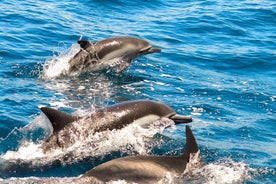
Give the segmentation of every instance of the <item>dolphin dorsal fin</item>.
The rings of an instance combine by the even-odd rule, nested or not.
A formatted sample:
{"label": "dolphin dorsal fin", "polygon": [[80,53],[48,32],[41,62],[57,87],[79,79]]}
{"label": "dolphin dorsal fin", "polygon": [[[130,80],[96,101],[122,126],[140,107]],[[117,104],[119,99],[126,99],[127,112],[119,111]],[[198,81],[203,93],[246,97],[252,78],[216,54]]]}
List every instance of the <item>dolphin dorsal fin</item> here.
{"label": "dolphin dorsal fin", "polygon": [[47,117],[51,123],[53,127],[55,133],[56,132],[57,132],[63,128],[68,124],[79,119],[79,117],[77,116],[73,116],[69,114],[59,111],[58,110],[46,107],[42,107],[41,110]]}
{"label": "dolphin dorsal fin", "polygon": [[92,43],[86,40],[78,40],[78,43],[82,49],[86,50],[88,47],[92,45]]}
{"label": "dolphin dorsal fin", "polygon": [[189,126],[187,124],[186,127],[186,148],[185,152],[179,157],[185,158],[189,160],[191,152],[192,153],[194,153],[194,154],[198,152],[199,151],[198,146],[196,142],[196,140]]}

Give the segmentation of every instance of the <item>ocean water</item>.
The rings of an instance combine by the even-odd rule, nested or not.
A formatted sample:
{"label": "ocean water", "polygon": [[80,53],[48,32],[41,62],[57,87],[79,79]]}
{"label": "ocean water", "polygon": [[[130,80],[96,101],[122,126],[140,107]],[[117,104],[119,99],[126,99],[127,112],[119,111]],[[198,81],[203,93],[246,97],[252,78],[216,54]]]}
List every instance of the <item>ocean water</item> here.
{"label": "ocean water", "polygon": [[[95,146],[78,145],[65,153],[59,152],[44,156],[38,145],[51,134],[51,127],[39,108],[44,106],[57,108],[68,113],[87,114],[100,107],[111,105],[126,100],[147,99],[162,102],[175,109],[177,113],[192,116],[194,121],[190,124],[198,143],[205,166],[193,170],[190,178],[167,178],[167,183],[276,183],[276,177],[276,36],[276,4],[274,0],[216,1],[200,1],[158,0],[150,1],[94,0],[58,1],[24,0],[2,0],[0,6],[0,175],[0,183],[84,183],[77,177],[97,165],[108,160],[131,154],[178,155],[185,145],[185,125],[180,125],[164,130],[161,126],[147,131],[135,126],[129,126],[121,130],[105,132],[89,139]],[[135,60],[128,69],[118,74],[107,71],[83,74],[78,76],[60,76],[66,69],[69,60],[78,50],[77,40],[82,38],[94,41],[116,36],[132,36],[148,40],[153,46],[161,48],[162,52],[141,57]]]}

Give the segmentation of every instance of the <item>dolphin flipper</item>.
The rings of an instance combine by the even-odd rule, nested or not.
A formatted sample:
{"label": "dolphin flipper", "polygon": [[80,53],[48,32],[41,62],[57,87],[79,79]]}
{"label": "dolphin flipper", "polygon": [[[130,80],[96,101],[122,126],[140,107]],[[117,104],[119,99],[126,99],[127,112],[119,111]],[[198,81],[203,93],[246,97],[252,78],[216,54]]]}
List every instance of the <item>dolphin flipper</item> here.
{"label": "dolphin flipper", "polygon": [[79,117],[77,116],[73,116],[69,114],[62,112],[58,111],[58,110],[46,107],[42,107],[41,110],[47,117],[51,123],[53,127],[54,131],[55,132],[56,132],[64,128],[67,124],[75,121],[79,119]]}
{"label": "dolphin flipper", "polygon": [[119,73],[121,72],[130,66],[131,60],[130,59],[128,60],[127,61],[120,64],[117,68],[116,72]]}

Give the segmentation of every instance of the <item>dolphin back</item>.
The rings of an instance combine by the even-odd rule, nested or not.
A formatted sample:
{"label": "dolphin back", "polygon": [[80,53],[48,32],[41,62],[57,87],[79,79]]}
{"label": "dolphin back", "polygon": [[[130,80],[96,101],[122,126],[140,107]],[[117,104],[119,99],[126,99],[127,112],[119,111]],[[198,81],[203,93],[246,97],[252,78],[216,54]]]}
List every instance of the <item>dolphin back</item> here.
{"label": "dolphin back", "polygon": [[86,40],[78,40],[78,43],[82,49],[86,50],[87,48],[93,45],[92,43]]}
{"label": "dolphin back", "polygon": [[188,125],[186,125],[186,148],[185,152],[182,155],[178,156],[184,159],[187,159],[188,162],[190,158],[190,154],[195,154],[199,151],[197,143],[192,131]]}
{"label": "dolphin back", "polygon": [[53,127],[55,133],[59,131],[66,126],[66,125],[79,119],[79,117],[77,116],[73,116],[69,114],[59,111],[58,110],[46,107],[42,107],[41,110],[44,113],[51,123]]}
{"label": "dolphin back", "polygon": [[144,183],[156,183],[166,176],[167,173],[170,172],[174,175],[181,175],[184,171],[188,163],[190,158],[190,154],[197,153],[198,151],[198,147],[194,136],[189,126],[186,126],[186,151],[182,155],[178,156],[152,156],[147,155],[131,156],[120,158],[115,159],[102,164],[94,168],[87,172],[80,177],[89,177],[92,179],[94,178],[98,180],[103,182],[107,182],[113,180],[126,180],[127,182]]}

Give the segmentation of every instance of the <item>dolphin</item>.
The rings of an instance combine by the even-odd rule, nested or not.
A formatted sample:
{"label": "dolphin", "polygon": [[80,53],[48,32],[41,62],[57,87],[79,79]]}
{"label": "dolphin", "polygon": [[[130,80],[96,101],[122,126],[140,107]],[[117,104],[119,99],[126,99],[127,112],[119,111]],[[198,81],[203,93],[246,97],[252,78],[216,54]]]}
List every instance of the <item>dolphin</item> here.
{"label": "dolphin", "polygon": [[124,36],[126,37],[118,37],[105,39],[98,42],[93,43],[87,40],[79,40],[78,43],[81,48],[79,52],[69,61],[69,73],[79,73],[91,71],[97,71],[105,69],[112,67],[117,66],[117,72],[121,72],[129,66],[132,60],[140,56],[156,52],[160,52],[161,50],[160,48],[156,48],[152,47],[148,41],[140,39],[134,37],[130,37]]}
{"label": "dolphin", "polygon": [[112,160],[97,166],[84,174],[80,178],[90,178],[93,180],[97,180],[101,182],[115,181],[120,180],[124,180],[129,183],[129,182],[140,183],[156,183],[164,178],[169,173],[174,175],[179,176],[185,171],[186,167],[189,162],[191,155],[199,153],[199,150],[194,136],[190,128],[186,124],[186,149],[184,153],[179,156],[144,156],[146,155],[124,157]]}
{"label": "dolphin", "polygon": [[47,116],[53,127],[53,133],[46,141],[42,143],[42,148],[44,152],[58,148],[67,148],[74,144],[76,141],[84,139],[88,136],[97,132],[116,129],[120,129],[131,123],[136,123],[141,126],[147,128],[154,122],[162,118],[168,118],[174,121],[176,124],[181,123],[188,123],[192,121],[192,118],[176,114],[176,113],[173,109],[162,103],[146,100],[137,100],[135,101],[128,101],[120,103],[97,110],[89,116],[80,117],[71,115],[51,108],[46,107],[42,107],[41,111]]}

